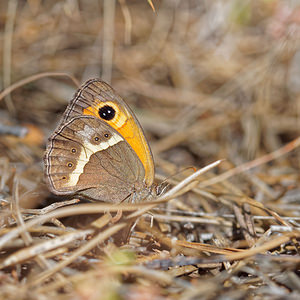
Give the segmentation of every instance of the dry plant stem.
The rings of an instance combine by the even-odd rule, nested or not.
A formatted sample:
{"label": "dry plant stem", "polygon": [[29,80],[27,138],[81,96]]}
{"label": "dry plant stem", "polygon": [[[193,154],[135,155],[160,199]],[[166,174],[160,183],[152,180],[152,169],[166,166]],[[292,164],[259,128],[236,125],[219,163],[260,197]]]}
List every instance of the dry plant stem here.
{"label": "dry plant stem", "polygon": [[[35,226],[27,229],[28,232],[35,233],[47,234],[61,235],[65,234],[69,232],[72,232],[76,229],[70,228],[63,228],[51,226]],[[4,228],[0,230],[0,236],[5,234],[11,231],[11,228]]]}
{"label": "dry plant stem", "polygon": [[[155,56],[161,54],[163,46],[166,42],[174,20],[173,15],[174,8],[177,3],[171,2],[167,4],[167,1],[163,1],[161,7],[162,10],[168,9],[170,13],[169,15],[163,14],[158,14],[153,25],[151,27],[151,33],[148,38],[147,42],[144,45],[146,56],[146,60],[151,60]],[[128,73],[125,70],[124,73]],[[155,47],[152,46],[155,45]]]}
{"label": "dry plant stem", "polygon": [[112,73],[113,51],[114,34],[115,12],[115,1],[117,0],[104,0],[103,17],[103,45],[102,68],[102,76],[103,80],[108,82],[109,84],[111,81]]}
{"label": "dry plant stem", "polygon": [[265,211],[275,218],[275,220],[279,221],[277,222],[284,225],[285,226],[290,228],[291,230],[293,227],[290,223],[283,219],[275,212],[269,209],[265,208]]}
{"label": "dry plant stem", "polygon": [[[268,239],[271,233],[272,233],[271,229],[268,229],[260,238],[256,240],[255,244],[249,249],[251,252],[251,249],[257,249],[258,247],[262,247],[262,245],[264,245],[269,242]],[[239,270],[244,266],[247,264],[247,260],[249,260],[249,258],[244,259],[242,258],[241,260],[237,262],[237,263],[232,269],[233,272],[237,272]],[[293,236],[290,241],[291,242],[293,242],[295,239]],[[272,254],[272,259],[275,258],[274,254],[273,256]],[[289,229],[291,229],[290,226]],[[267,257],[270,258],[270,256]],[[267,249],[270,250],[272,249]],[[283,259],[282,256],[281,258]]]}
{"label": "dry plant stem", "polygon": [[238,222],[242,230],[242,232],[245,238],[248,243],[248,246],[251,247],[255,244],[255,240],[251,234],[249,233],[249,229],[245,220],[244,216],[241,211],[241,210],[237,205],[233,205],[233,209],[236,216]]}
{"label": "dry plant stem", "polygon": [[155,8],[152,2],[152,0],[147,0],[153,11],[154,12],[155,12]]}
{"label": "dry plant stem", "polygon": [[192,265],[188,265],[180,267],[172,268],[166,271],[166,273],[174,277],[177,277],[190,274],[191,273],[194,271],[198,271],[199,267],[197,266]]}
{"label": "dry plant stem", "polygon": [[90,224],[93,227],[97,229],[101,229],[102,228],[110,223],[112,219],[112,214],[111,216],[110,212],[108,212],[102,215],[102,216],[98,218]]}
{"label": "dry plant stem", "polygon": [[[164,217],[166,217],[166,220],[173,220],[172,217],[175,217],[174,221],[179,221],[179,222],[183,221],[183,222],[188,220],[183,218],[185,217],[189,217],[188,221],[191,218],[196,217],[194,221],[192,221],[198,223],[196,222],[202,223],[202,218],[206,217],[208,219],[204,219],[203,223],[214,224],[222,224],[223,219],[234,219],[236,215],[230,214],[225,214],[219,215],[203,212],[197,212],[177,209],[161,208],[155,208],[152,210],[157,211],[163,211],[169,213],[179,214],[181,213],[185,216],[173,215],[165,215],[153,214],[153,216],[159,218],[157,219],[163,220]],[[270,216],[264,215],[263,216],[259,215],[252,215],[253,220],[277,220],[277,218],[276,218],[271,215]],[[300,221],[300,217],[282,217],[280,218],[284,221]],[[222,217],[219,222],[214,220],[218,217]],[[212,218],[211,223],[209,218]],[[229,225],[229,223],[228,222],[225,226]],[[291,228],[290,225],[289,228]],[[179,219],[176,218],[178,217]]]}
{"label": "dry plant stem", "polygon": [[236,249],[230,248],[232,249],[226,249],[218,248],[214,246],[205,244],[198,243],[194,243],[183,241],[178,240],[178,241],[174,240],[174,241],[166,236],[154,227],[150,227],[147,223],[142,220],[136,225],[143,232],[148,232],[152,234],[160,243],[166,245],[169,249],[174,250],[179,253],[186,255],[194,255],[199,258],[199,252],[208,252],[218,254],[222,254],[226,255],[238,251],[243,251],[245,250]]}
{"label": "dry plant stem", "polygon": [[67,247],[61,247],[56,249],[55,249],[44,254],[44,257],[48,259],[53,258],[55,259],[56,258],[59,256],[64,256],[69,250],[69,248]]}
{"label": "dry plant stem", "polygon": [[[40,257],[40,254],[48,252],[52,250],[66,245],[78,239],[84,239],[88,235],[94,233],[94,230],[88,229],[90,230],[78,230],[74,232],[70,233],[54,238],[47,240],[36,245],[31,246],[14,253],[4,260],[0,265],[0,269],[16,264],[36,256]],[[47,268],[51,267],[48,263]]]}
{"label": "dry plant stem", "polygon": [[254,237],[256,236],[255,229],[252,216],[251,213],[250,207],[249,205],[245,203],[243,206],[243,208],[245,219],[246,225],[248,229],[251,236]]}
{"label": "dry plant stem", "polygon": [[200,188],[201,188],[218,183],[227,179],[242,172],[244,172],[263,164],[276,159],[293,150],[300,146],[300,136],[289,143],[273,152],[265,155],[252,161],[248,162],[228,171],[220,175],[213,178],[200,183]]}
{"label": "dry plant stem", "polygon": [[126,223],[121,223],[113,226],[101,232],[88,242],[80,248],[74,251],[66,260],[59,263],[52,268],[39,274],[37,278],[28,283],[30,287],[31,286],[35,286],[40,284],[45,280],[63,268],[70,264],[74,261],[80,256],[85,254],[89,251],[108,238],[119,231],[126,226]]}
{"label": "dry plant stem", "polygon": [[243,173],[241,174],[243,177],[244,178],[252,184],[261,190],[263,194],[271,199],[275,199],[278,197],[278,193],[269,186],[264,182],[261,180],[251,172],[252,173]]}
{"label": "dry plant stem", "polygon": [[[25,229],[24,230],[21,234],[21,236],[23,240],[25,245],[28,246],[33,242],[33,240],[31,236],[25,227],[25,224],[22,217],[19,206],[19,201],[18,184],[18,180],[16,176],[14,178],[13,194],[12,207],[12,212],[13,216],[15,213],[16,217],[16,221],[18,225],[18,227]],[[40,255],[38,255],[36,259],[41,268],[45,268],[49,267],[49,265],[44,257]]]}
{"label": "dry plant stem", "polygon": [[132,20],[129,9],[126,3],[126,0],[118,0],[120,4],[121,10],[124,17],[125,25],[124,43],[127,45],[130,45],[131,43],[132,22]]}
{"label": "dry plant stem", "polygon": [[232,227],[233,223],[232,221],[227,221],[220,217],[209,218],[197,217],[192,217],[188,215],[187,216],[171,215],[167,215],[153,214],[153,217],[155,220],[164,221],[180,222],[184,223],[189,222],[199,224],[208,224],[221,226]]}
{"label": "dry plant stem", "polygon": [[154,204],[150,205],[145,203],[141,204],[124,204],[114,205],[98,203],[80,204],[67,207],[60,208],[44,215],[37,216],[36,218],[32,219],[25,223],[23,227],[18,227],[11,229],[11,231],[0,238],[0,249],[9,241],[15,238],[20,234],[29,228],[36,225],[40,225],[46,222],[51,220],[53,218],[60,218],[69,216],[73,215],[94,214],[106,212],[108,211],[113,212],[117,212],[118,210],[129,211],[135,211],[141,207],[147,207],[148,209],[154,207],[161,202]]}
{"label": "dry plant stem", "polygon": [[223,160],[219,160],[215,162],[214,162],[203,168],[197,171],[193,174],[188,177],[182,181],[177,185],[163,195],[158,198],[158,201],[166,201],[172,198],[177,197],[180,195],[181,195],[181,190],[188,185],[197,180],[197,176],[198,177],[204,173],[220,164],[222,161]]}
{"label": "dry plant stem", "polygon": [[112,216],[111,222],[114,223],[118,222],[121,218],[122,216],[122,210],[118,210],[115,216],[113,218]]}
{"label": "dry plant stem", "polygon": [[71,199],[73,200],[69,200],[60,202],[56,202],[49,205],[41,209],[21,209],[22,212],[25,213],[40,215],[42,215],[61,207],[78,203],[81,200],[77,199]]}
{"label": "dry plant stem", "polygon": [[[261,203],[255,200],[245,196],[241,195],[241,196],[233,198],[227,197],[226,198],[222,197],[217,198],[218,202],[220,202],[224,204],[224,205],[231,206],[231,203],[234,203],[238,205],[243,205],[247,204],[254,207],[262,210],[266,213],[274,217],[274,219],[285,226],[292,228],[292,226],[288,223],[288,219],[284,219],[280,217],[277,213],[271,210],[266,207]],[[195,194],[200,192],[198,190],[198,189],[194,189]],[[202,196],[206,195],[204,193],[200,193]],[[208,198],[211,199],[215,199],[213,198]]]}
{"label": "dry plant stem", "polygon": [[[21,235],[26,246],[28,246],[32,244],[33,240],[31,236],[27,230],[25,228],[25,224],[22,217],[19,206],[19,202],[18,183],[18,179],[15,175],[14,182],[14,186],[13,191],[14,189],[13,202],[13,212],[16,212],[17,220],[18,225],[22,228],[24,228],[24,229],[24,231]],[[35,259],[42,269],[46,269],[50,268],[50,265],[44,256],[39,253],[36,253],[36,257]],[[65,282],[63,275],[59,273],[55,275],[58,281]],[[18,260],[18,258],[13,254],[8,258],[8,262],[10,259],[14,260],[14,259]],[[0,268],[5,267],[5,263],[1,264],[0,263]],[[25,252],[26,254],[28,248],[25,248]]]}
{"label": "dry plant stem", "polygon": [[[202,268],[209,267],[207,268],[221,267],[222,263],[217,259],[223,256],[214,256],[210,258],[198,258],[200,257],[185,256],[179,255],[174,257],[168,258],[157,258],[151,259],[151,257],[147,260],[144,259],[141,263],[144,263],[148,268],[161,269],[167,269],[173,267],[183,266],[196,265],[200,268]],[[137,262],[140,263],[138,260]]]}
{"label": "dry plant stem", "polygon": [[176,286],[185,287],[191,287],[190,285],[179,279],[177,279],[165,272],[154,270],[150,270],[142,266],[125,266],[119,265],[121,266],[115,265],[117,266],[109,266],[108,272],[113,274],[116,273],[116,274],[123,273],[129,273],[135,275],[139,278],[139,277],[143,277],[148,278],[153,280],[158,284],[162,285],[162,286],[175,284]]}
{"label": "dry plant stem", "polygon": [[[300,262],[300,257],[290,256],[280,256],[269,254],[264,254],[264,252],[269,251],[279,246],[284,243],[290,242],[291,239],[295,236],[299,238],[300,235],[299,232],[294,232],[291,234],[286,234],[282,236],[278,236],[271,240],[266,241],[264,245],[255,247],[251,249],[244,250],[238,249],[231,249],[235,251],[228,251],[214,247],[216,251],[213,251],[213,246],[209,250],[209,245],[203,244],[199,244],[199,250],[204,251],[217,253],[222,255],[215,256],[211,258],[199,258],[199,255],[195,257],[190,258],[190,262],[187,257],[187,261],[183,261],[182,265],[191,264],[208,264],[219,263],[230,262],[238,260],[249,259],[255,255],[262,258],[262,259],[267,258],[272,260],[287,261],[296,262],[294,263]],[[186,245],[187,242],[181,241],[176,241],[180,245]],[[198,243],[190,243],[192,247],[197,246]],[[176,263],[175,265],[180,265],[180,263]],[[170,264],[171,267],[174,264]]]}
{"label": "dry plant stem", "polygon": [[[240,264],[244,262],[243,258],[248,261],[260,259],[261,260],[266,260],[266,259],[274,261],[298,263],[300,263],[300,257],[296,256],[281,255],[265,254],[254,254],[254,258],[252,259],[253,256],[248,253],[249,250],[242,250],[247,256],[246,258],[244,257],[236,261],[223,255],[216,255],[209,257],[189,256],[185,256],[179,255],[172,258],[162,259],[157,259],[151,260],[151,258],[147,260],[145,258],[142,263],[144,263],[147,267],[152,268],[157,268],[164,269],[172,267],[194,265],[196,265],[200,268],[211,267],[218,267],[222,264],[226,262],[234,263],[231,268],[232,272],[236,272],[236,268],[240,268]],[[229,255],[234,252],[230,252]]]}
{"label": "dry plant stem", "polygon": [[224,255],[238,252],[242,252],[246,250],[241,249],[227,248],[219,248],[209,244],[198,243],[194,242],[190,242],[178,240],[177,242],[176,240],[176,244],[183,247],[192,249],[204,252],[204,251],[217,254],[224,254]]}
{"label": "dry plant stem", "polygon": [[[6,22],[5,24],[5,28],[3,54],[3,84],[4,88],[8,87],[10,85],[11,81],[11,67],[12,47],[13,33],[16,13],[17,9],[18,1],[16,0],[9,0],[8,2],[7,13],[8,17]],[[7,107],[9,111],[11,114],[15,114],[16,111],[11,98],[7,96],[6,101]]]}
{"label": "dry plant stem", "polygon": [[185,249],[176,244],[176,241],[173,241],[169,238],[168,238],[161,232],[157,229],[153,227],[150,227],[145,221],[141,220],[137,223],[137,228],[143,232],[148,232],[152,235],[162,244],[168,247],[168,248],[176,251],[176,255],[178,253],[182,253],[186,255],[190,255],[191,254],[189,250],[185,251]]}
{"label": "dry plant stem", "polygon": [[0,188],[1,192],[3,190],[8,179],[10,175],[9,170],[9,162],[8,158],[1,158],[0,161],[0,173],[1,177],[0,182]]}
{"label": "dry plant stem", "polygon": [[[12,216],[14,216],[16,221],[17,225],[24,228],[24,222],[20,211],[19,202],[18,182],[18,180],[17,176],[14,177],[13,192],[13,196],[12,200],[11,207]],[[25,228],[24,230],[21,234],[21,236],[26,246],[28,246],[32,243],[32,239],[29,233]]]}
{"label": "dry plant stem", "polygon": [[66,73],[58,72],[44,72],[46,73],[41,73],[33,75],[19,81],[4,89],[0,94],[0,101],[7,95],[9,94],[16,89],[20,87],[29,83],[45,77],[67,77],[71,79],[77,88],[78,86],[79,88],[79,82],[72,76]]}
{"label": "dry plant stem", "polygon": [[[296,231],[292,231],[294,232],[283,234],[274,238],[269,241],[265,242],[263,245],[255,247],[252,248],[243,252],[230,254],[227,254],[226,257],[229,261],[239,260],[243,259],[248,258],[257,254],[263,253],[270,250],[275,248],[283,244],[291,241],[291,239],[300,237],[300,233]],[[300,257],[298,257],[298,261],[300,261]]]}

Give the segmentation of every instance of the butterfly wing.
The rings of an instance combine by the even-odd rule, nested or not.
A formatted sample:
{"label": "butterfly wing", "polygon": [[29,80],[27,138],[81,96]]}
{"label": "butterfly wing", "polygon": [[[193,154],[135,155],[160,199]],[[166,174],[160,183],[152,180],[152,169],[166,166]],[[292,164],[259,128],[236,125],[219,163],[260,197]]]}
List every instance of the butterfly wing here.
{"label": "butterfly wing", "polygon": [[50,137],[48,147],[44,159],[46,170],[46,180],[51,191],[56,194],[60,195],[65,194],[80,194],[91,199],[109,202],[120,202],[137,190],[141,189],[144,185],[145,170],[140,160],[132,148],[127,142],[119,133],[106,123],[97,118],[90,116],[79,116],[71,119],[62,126]]}
{"label": "butterfly wing", "polygon": [[[144,166],[145,172],[145,176],[144,181],[149,188],[152,184],[154,179],[154,166],[152,154],[141,127],[133,112],[122,99],[114,90],[111,86],[99,79],[91,79],[82,85],[68,106],[64,114],[61,126],[76,116],[89,115],[93,116],[105,122],[119,133],[129,144],[135,152]],[[109,109],[114,114],[110,115],[105,114],[105,109]],[[101,114],[102,110],[104,114]]]}

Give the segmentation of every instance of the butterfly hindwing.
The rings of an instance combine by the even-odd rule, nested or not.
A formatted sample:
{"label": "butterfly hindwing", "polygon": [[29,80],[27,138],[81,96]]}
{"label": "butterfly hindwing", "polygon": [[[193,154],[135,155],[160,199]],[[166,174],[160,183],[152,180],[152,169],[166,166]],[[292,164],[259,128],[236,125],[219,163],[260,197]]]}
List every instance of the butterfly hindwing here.
{"label": "butterfly hindwing", "polygon": [[92,199],[111,202],[118,202],[124,199],[132,193],[134,189],[139,189],[144,184],[145,170],[138,156],[122,135],[121,135],[105,122],[92,116],[79,116],[71,119],[62,126],[51,136],[47,151],[44,159],[46,168],[46,179],[52,192],[59,194],[71,194],[78,193]]}

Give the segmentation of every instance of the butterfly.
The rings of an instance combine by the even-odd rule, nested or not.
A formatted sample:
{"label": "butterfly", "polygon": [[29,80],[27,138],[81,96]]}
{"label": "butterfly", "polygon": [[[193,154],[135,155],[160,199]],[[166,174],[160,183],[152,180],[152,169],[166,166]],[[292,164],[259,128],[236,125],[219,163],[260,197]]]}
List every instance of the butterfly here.
{"label": "butterfly", "polygon": [[59,124],[49,139],[44,157],[45,173],[45,179],[50,191],[57,195],[77,195],[83,198],[95,201],[101,201],[113,203],[118,203],[129,198],[133,201],[142,200],[152,194],[155,171],[152,153],[141,126],[134,114],[125,102],[114,90],[110,85],[98,79],[91,79],[82,85],[68,105]]}

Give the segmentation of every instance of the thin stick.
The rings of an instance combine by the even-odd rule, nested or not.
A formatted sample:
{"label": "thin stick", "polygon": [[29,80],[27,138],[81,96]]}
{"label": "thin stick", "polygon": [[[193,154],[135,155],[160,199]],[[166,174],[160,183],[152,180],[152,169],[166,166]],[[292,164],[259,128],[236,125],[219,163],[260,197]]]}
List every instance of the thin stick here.
{"label": "thin stick", "polygon": [[[18,226],[0,238],[0,249],[8,242],[13,239],[23,232],[29,228],[33,226],[42,224],[54,218],[58,218],[65,217],[73,215],[92,214],[102,213],[108,211],[112,212],[116,212],[121,209],[125,211],[134,211],[142,207],[150,207],[150,205],[146,203],[134,204],[123,204],[115,205],[99,203],[95,204],[96,203],[89,203],[87,204],[79,204],[61,208],[43,215],[38,216],[32,219],[25,223],[23,227]],[[154,206],[159,203],[151,205]]]}
{"label": "thin stick", "polygon": [[[15,175],[14,179],[13,192],[12,211],[15,212],[16,216],[16,220],[18,224],[18,227],[20,227],[24,229],[24,230],[21,235],[25,245],[28,246],[32,244],[33,243],[33,239],[30,234],[25,227],[25,224],[20,211],[19,202],[18,178]],[[36,258],[35,258],[37,262],[42,269],[47,269],[51,266],[50,265],[46,259],[42,254],[38,253],[36,253]],[[58,273],[57,272],[56,277],[58,281],[65,282],[64,276],[62,274]],[[18,259],[18,255],[14,254],[13,254],[8,258],[8,262],[12,260],[13,262]],[[27,250],[31,248],[26,247],[25,250],[21,251],[21,253],[28,252]],[[0,268],[5,267],[5,263],[3,261]]]}
{"label": "thin stick", "polygon": [[[11,81],[11,68],[12,46],[12,40],[14,27],[15,19],[17,8],[18,3],[17,0],[11,0],[8,2],[7,13],[7,17],[8,15],[7,21],[5,24],[5,29],[3,51],[3,84],[4,88],[8,87],[10,85]],[[15,108],[13,104],[12,100],[9,96],[5,99],[7,106],[7,107],[10,113],[15,114]]]}
{"label": "thin stick", "polygon": [[101,232],[92,239],[85,244],[80,248],[73,252],[73,254],[66,259],[67,260],[62,261],[56,265],[51,269],[45,271],[39,274],[37,278],[30,283],[31,286],[35,286],[40,284],[46,279],[57,272],[58,271],[70,264],[80,256],[83,255],[95,247],[100,243],[117,232],[123,228],[128,224],[125,223],[115,224],[114,226],[109,228],[102,232]]}
{"label": "thin stick", "polygon": [[102,78],[106,81],[110,83],[111,82],[112,72],[113,49],[114,35],[115,10],[115,0],[104,0],[103,21],[103,26],[104,30],[103,35],[103,45],[102,68]]}
{"label": "thin stick", "polygon": [[73,76],[66,73],[60,72],[43,72],[45,73],[41,73],[30,76],[15,83],[4,89],[0,94],[0,101],[7,95],[9,94],[16,89],[20,87],[29,83],[45,77],[66,77],[70,78],[77,88],[78,86],[79,88],[79,83]]}
{"label": "thin stick", "polygon": [[[36,255],[39,259],[43,257],[43,262],[46,261],[44,257],[41,254],[48,252],[52,250],[66,245],[78,239],[85,239],[87,235],[93,234],[95,230],[89,229],[84,230],[78,230],[74,232],[64,234],[64,235],[41,242],[42,243],[35,244],[29,247],[24,248],[14,253],[8,257],[2,262],[0,264],[0,270],[7,267],[35,257]],[[42,266],[47,268],[45,269],[49,269],[51,267],[50,263]]]}
{"label": "thin stick", "polygon": [[120,5],[122,13],[124,17],[125,25],[124,42],[126,45],[130,45],[131,43],[132,22],[132,21],[129,9],[126,3],[126,0],[119,0]]}
{"label": "thin stick", "polygon": [[182,181],[166,193],[160,197],[159,198],[160,201],[165,201],[168,199],[172,198],[176,194],[182,189],[197,179],[197,177],[198,177],[204,173],[220,164],[223,160],[218,160],[197,171]]}
{"label": "thin stick", "polygon": [[243,164],[220,175],[213,178],[200,183],[199,187],[201,188],[218,183],[222,181],[226,180],[231,177],[240,173],[245,172],[260,165],[261,165],[276,159],[291,151],[300,146],[300,136],[289,143],[271,153],[267,154],[252,161]]}

